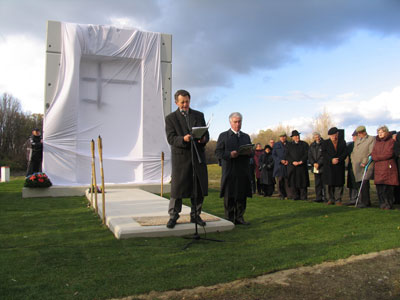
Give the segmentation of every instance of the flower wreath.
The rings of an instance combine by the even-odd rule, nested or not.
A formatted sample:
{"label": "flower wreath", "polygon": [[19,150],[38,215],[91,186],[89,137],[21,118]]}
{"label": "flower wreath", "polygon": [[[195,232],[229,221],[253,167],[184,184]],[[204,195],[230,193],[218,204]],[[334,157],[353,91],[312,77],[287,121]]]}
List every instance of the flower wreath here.
{"label": "flower wreath", "polygon": [[44,173],[42,173],[38,172],[40,173],[35,173],[26,177],[24,185],[24,187],[35,188],[50,187],[52,184],[50,180],[46,174]]}

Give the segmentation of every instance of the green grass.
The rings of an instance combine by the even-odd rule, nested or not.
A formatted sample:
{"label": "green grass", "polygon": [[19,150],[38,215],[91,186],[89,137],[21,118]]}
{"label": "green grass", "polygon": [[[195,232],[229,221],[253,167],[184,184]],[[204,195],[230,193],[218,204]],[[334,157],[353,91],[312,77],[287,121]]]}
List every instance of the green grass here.
{"label": "green grass", "polygon": [[[2,299],[104,299],[157,291],[187,288],[230,281],[241,278],[252,277],[278,270],[343,258],[353,255],[400,247],[400,214],[399,210],[389,211],[330,206],[302,201],[279,200],[275,198],[256,197],[249,199],[245,218],[251,222],[251,226],[239,226],[230,232],[207,234],[210,238],[223,239],[224,243],[199,241],[182,251],[188,241],[180,237],[158,238],[140,238],[125,240],[117,240],[108,229],[101,225],[100,219],[86,206],[87,202],[83,197],[21,199],[23,179],[14,179],[10,183],[0,183],[0,294]],[[213,188],[205,200],[204,210],[223,217],[223,205],[217,190]],[[217,178],[220,171],[218,167],[211,166],[210,177]]]}

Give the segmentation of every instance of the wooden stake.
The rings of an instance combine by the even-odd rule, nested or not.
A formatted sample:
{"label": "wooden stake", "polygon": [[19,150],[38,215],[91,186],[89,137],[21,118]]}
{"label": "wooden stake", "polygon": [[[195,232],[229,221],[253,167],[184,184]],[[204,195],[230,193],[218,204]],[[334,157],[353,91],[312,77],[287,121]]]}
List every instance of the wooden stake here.
{"label": "wooden stake", "polygon": [[102,139],[100,135],[99,134],[98,141],[98,147],[99,155],[100,167],[102,186],[102,220],[104,225],[105,223],[105,194],[104,177],[103,162],[103,158],[102,154],[103,152],[102,143]]}
{"label": "wooden stake", "polygon": [[[95,197],[95,206],[94,206],[96,213],[98,213],[98,209],[97,190],[97,183],[96,179],[95,162],[95,143],[93,139],[91,141],[92,163],[92,177],[91,196],[91,202],[92,200],[93,191],[94,189]],[[92,205],[93,207],[93,202]]]}
{"label": "wooden stake", "polygon": [[163,183],[164,167],[164,152],[161,152],[161,197],[163,197]]}

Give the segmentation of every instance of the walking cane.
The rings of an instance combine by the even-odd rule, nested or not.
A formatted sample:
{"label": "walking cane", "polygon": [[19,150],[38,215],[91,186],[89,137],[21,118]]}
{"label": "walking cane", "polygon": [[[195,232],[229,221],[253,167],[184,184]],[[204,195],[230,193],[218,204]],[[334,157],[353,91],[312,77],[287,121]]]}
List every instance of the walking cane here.
{"label": "walking cane", "polygon": [[366,177],[366,173],[368,169],[368,168],[372,161],[372,157],[370,155],[368,158],[368,161],[364,169],[364,171],[360,187],[358,193],[356,202],[355,207],[357,207],[358,202],[361,191],[364,181],[365,175]]}
{"label": "walking cane", "polygon": [[[91,145],[92,163],[92,177],[91,196],[91,203],[92,201],[93,190],[94,190],[95,196],[95,212],[98,213],[98,209],[97,190],[96,174],[95,169],[95,143],[93,139],[91,141]],[[93,202],[92,205],[93,207]]]}
{"label": "walking cane", "polygon": [[103,151],[102,144],[102,139],[100,135],[99,134],[98,141],[99,159],[100,164],[100,168],[102,185],[102,219],[104,225],[105,223],[105,195],[104,176],[103,164],[102,149]]}
{"label": "walking cane", "polygon": [[164,166],[164,152],[162,152],[161,155],[161,197],[163,197],[163,182]]}

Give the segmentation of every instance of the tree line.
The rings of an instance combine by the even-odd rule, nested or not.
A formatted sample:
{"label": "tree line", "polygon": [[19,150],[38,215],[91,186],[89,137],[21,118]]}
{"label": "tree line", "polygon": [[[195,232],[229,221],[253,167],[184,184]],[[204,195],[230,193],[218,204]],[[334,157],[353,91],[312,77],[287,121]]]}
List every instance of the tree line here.
{"label": "tree line", "polygon": [[0,166],[8,166],[13,170],[25,170],[27,163],[27,150],[25,144],[31,134],[32,129],[37,127],[42,131],[43,118],[43,114],[36,114],[26,113],[22,111],[21,105],[18,99],[7,93],[3,93],[0,102]]}

